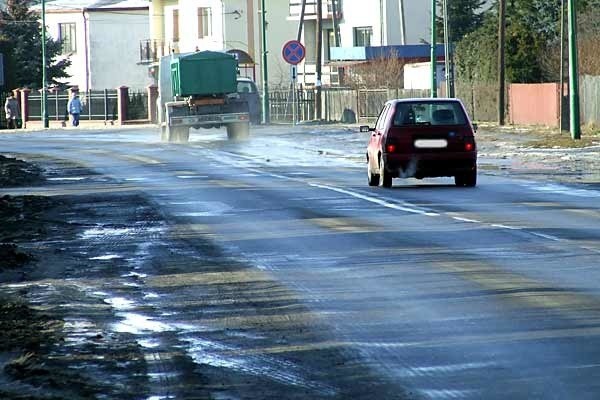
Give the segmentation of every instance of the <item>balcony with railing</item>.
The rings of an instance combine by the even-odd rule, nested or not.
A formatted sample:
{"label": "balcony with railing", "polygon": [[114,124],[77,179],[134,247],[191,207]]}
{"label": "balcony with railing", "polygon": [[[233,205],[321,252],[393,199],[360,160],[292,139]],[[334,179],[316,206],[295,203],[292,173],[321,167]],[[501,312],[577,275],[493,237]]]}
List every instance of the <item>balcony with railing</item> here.
{"label": "balcony with railing", "polygon": [[151,64],[159,61],[161,57],[162,57],[171,53],[174,47],[172,43],[167,43],[162,40],[148,39],[140,41],[140,59],[139,64]]}
{"label": "balcony with railing", "polygon": [[[322,0],[322,19],[333,19],[334,13],[334,6],[333,2],[335,1],[335,9],[336,13],[335,15],[336,19],[342,19],[342,0]],[[289,19],[299,21],[302,7],[302,0],[289,0]],[[317,17],[317,0],[305,0],[305,19],[310,20],[315,20]]]}

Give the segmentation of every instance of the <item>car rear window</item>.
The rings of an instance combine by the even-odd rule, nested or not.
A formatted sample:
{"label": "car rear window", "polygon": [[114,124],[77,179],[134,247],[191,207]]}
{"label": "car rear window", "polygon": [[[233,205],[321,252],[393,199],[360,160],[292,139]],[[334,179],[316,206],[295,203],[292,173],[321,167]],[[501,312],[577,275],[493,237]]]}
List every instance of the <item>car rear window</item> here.
{"label": "car rear window", "polygon": [[403,102],[397,103],[393,122],[394,126],[429,125],[463,125],[467,124],[466,117],[460,104],[455,101],[442,102],[438,101],[432,102],[420,101],[415,103],[407,102]]}

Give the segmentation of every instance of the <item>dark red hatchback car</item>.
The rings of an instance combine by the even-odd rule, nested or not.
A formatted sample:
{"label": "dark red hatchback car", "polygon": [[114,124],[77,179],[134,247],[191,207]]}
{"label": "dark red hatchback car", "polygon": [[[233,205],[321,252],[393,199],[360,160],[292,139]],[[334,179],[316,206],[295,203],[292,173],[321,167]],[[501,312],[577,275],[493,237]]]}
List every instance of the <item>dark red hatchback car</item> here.
{"label": "dark red hatchback car", "polygon": [[368,182],[370,186],[382,186],[388,188],[392,186],[392,178],[454,177],[456,186],[475,187],[477,182],[477,150],[474,134],[477,128],[470,120],[461,101],[457,99],[401,99],[388,101],[383,108],[377,120],[375,127],[361,126],[361,132],[372,132],[367,151],[367,166]]}

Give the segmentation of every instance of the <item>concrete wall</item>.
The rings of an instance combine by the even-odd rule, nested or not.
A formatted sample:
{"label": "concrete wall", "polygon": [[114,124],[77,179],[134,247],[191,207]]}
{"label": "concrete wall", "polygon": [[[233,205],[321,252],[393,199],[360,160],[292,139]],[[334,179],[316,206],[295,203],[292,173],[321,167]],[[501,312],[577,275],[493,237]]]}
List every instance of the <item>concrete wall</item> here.
{"label": "concrete wall", "polygon": [[[423,0],[418,1],[410,0],[404,0],[405,16],[406,44],[420,44],[422,38],[430,42],[431,8],[431,1]],[[398,3],[395,1],[391,3]]]}
{"label": "concrete wall", "polygon": [[86,61],[87,59],[85,49],[86,45],[83,14],[80,12],[69,12],[59,13],[47,12],[46,19],[47,33],[55,40],[59,40],[59,24],[64,23],[76,23],[76,52],[68,55],[64,55],[58,58],[70,58],[71,62],[71,66],[66,71],[71,77],[60,81],[70,85],[77,85],[80,89],[85,90],[88,88],[86,77]]}
{"label": "concrete wall", "polygon": [[580,80],[581,110],[581,119],[582,123],[587,124],[600,125],[600,76],[582,76]]}
{"label": "concrete wall", "polygon": [[137,89],[144,89],[151,81],[147,75],[147,68],[136,64],[139,62],[139,45],[140,41],[147,38],[149,33],[148,11],[139,11],[126,10],[118,12],[86,12],[85,14],[80,11],[68,12],[47,12],[46,21],[49,35],[55,39],[59,39],[59,23],[76,23],[76,52],[65,56],[70,58],[72,64],[66,71],[72,77],[61,81],[66,84],[79,86],[80,90],[112,88],[124,85]]}
{"label": "concrete wall", "polygon": [[371,46],[379,46],[382,42],[382,25],[381,21],[382,13],[380,10],[380,0],[371,0],[369,6],[365,7],[365,0],[345,0],[342,2],[343,8],[343,17],[339,24],[340,28],[341,47],[350,47],[354,46],[354,28],[359,27],[370,27],[374,30],[371,42]]}
{"label": "concrete wall", "polygon": [[[260,32],[261,17],[259,12],[260,0],[186,0],[172,1],[162,0],[153,5],[156,10],[159,4],[163,5],[163,19],[158,18],[158,10],[151,19],[153,25],[151,29],[153,39],[163,40],[168,43],[173,42],[173,10],[179,9],[179,41],[176,50],[180,52],[192,52],[196,49],[221,51],[225,50],[238,49],[246,51],[256,62],[256,75],[258,83],[261,84],[262,46],[262,38]],[[289,67],[283,60],[281,54],[284,43],[296,38],[297,28],[297,23],[287,20],[289,12],[289,6],[288,1],[266,1],[267,37],[269,84],[278,86],[289,81]],[[199,39],[197,11],[198,7],[212,7],[212,37]],[[162,27],[153,26],[161,23]]]}
{"label": "concrete wall", "polygon": [[147,66],[139,65],[139,47],[140,41],[148,38],[149,23],[147,10],[139,11],[130,10],[125,12],[92,12],[88,13],[89,46],[90,60],[89,68],[91,89],[115,88],[124,85],[135,91],[144,90],[152,81],[148,74]]}
{"label": "concrete wall", "polygon": [[509,120],[512,124],[521,125],[540,125],[552,127],[558,127],[560,114],[560,98],[559,85],[555,83],[548,83],[546,84],[511,84],[509,87]]}

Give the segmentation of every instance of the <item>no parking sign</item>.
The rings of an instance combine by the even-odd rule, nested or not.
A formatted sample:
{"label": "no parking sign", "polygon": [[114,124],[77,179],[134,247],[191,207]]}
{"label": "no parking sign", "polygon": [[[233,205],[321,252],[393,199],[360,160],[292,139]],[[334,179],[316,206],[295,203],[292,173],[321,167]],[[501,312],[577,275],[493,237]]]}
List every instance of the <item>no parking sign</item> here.
{"label": "no parking sign", "polygon": [[303,44],[296,40],[290,40],[283,46],[282,55],[284,60],[288,63],[292,65],[296,65],[303,61],[306,54],[306,50]]}

